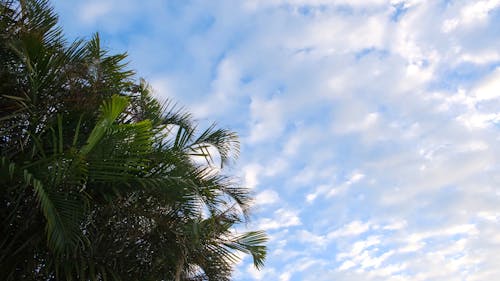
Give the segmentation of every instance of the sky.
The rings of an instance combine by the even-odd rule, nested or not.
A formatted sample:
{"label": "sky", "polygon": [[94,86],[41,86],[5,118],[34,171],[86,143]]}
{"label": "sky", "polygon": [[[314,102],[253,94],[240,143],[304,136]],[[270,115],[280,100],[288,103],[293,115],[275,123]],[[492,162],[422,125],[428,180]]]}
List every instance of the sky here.
{"label": "sky", "polygon": [[186,107],[203,126],[214,122],[239,133],[242,147],[240,158],[227,172],[237,176],[251,189],[256,199],[248,229],[265,229],[270,236],[266,266],[260,272],[253,268],[249,257],[244,257],[234,272],[234,280],[320,281],[431,280],[500,280],[500,83],[500,1],[407,0],[100,0],[52,0],[68,38],[88,38],[98,30],[104,44],[114,53],[128,51],[131,68],[151,83],[158,98],[171,99]]}

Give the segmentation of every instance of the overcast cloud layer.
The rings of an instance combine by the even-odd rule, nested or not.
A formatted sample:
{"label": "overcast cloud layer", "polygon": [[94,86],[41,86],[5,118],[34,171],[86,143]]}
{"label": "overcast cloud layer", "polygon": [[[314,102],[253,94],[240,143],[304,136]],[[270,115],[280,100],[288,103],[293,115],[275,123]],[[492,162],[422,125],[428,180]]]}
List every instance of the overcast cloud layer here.
{"label": "overcast cloud layer", "polygon": [[243,181],[254,190],[257,200],[250,229],[267,229],[271,238],[266,266],[260,273],[251,267],[249,258],[244,259],[235,273],[234,280],[334,280],[338,281],[407,280],[500,280],[500,0],[457,1],[379,0],[299,0],[195,1],[133,0],[54,1],[66,33],[72,38],[86,36],[99,30],[106,45],[116,52],[128,50],[133,69],[152,83],[159,97],[172,98],[184,105],[203,122],[217,121],[219,125],[236,130],[241,135],[242,151],[238,164],[229,172],[240,175]]}

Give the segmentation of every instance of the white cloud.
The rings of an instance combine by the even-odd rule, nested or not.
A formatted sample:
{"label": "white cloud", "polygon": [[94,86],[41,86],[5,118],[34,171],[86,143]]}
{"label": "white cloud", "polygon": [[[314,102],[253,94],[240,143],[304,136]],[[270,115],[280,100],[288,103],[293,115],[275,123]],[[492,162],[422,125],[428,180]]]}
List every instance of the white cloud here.
{"label": "white cloud", "polygon": [[289,166],[287,159],[279,157],[279,158],[272,159],[266,166],[265,169],[264,174],[267,176],[271,177],[284,172]]}
{"label": "white cloud", "polygon": [[[194,113],[200,118],[205,118],[209,116],[213,118],[217,116],[218,113],[222,115],[236,106],[237,97],[242,94],[240,87],[241,72],[237,65],[232,58],[224,58],[217,66],[216,77],[211,83],[211,93],[205,98],[200,101],[196,101],[194,105],[191,107]],[[214,108],[218,108],[217,112],[214,112]]]}
{"label": "white cloud", "polygon": [[317,235],[306,230],[300,230],[298,233],[298,240],[304,243],[309,244],[313,244],[316,246],[322,247],[326,246],[327,241],[326,237],[319,235]]}
{"label": "white cloud", "polygon": [[469,4],[462,8],[461,13],[461,20],[466,24],[472,24],[479,21],[484,21],[487,17],[490,12],[500,6],[500,1],[496,0],[486,0],[484,1],[479,1]]}
{"label": "white cloud", "polygon": [[292,210],[278,209],[273,214],[273,218],[268,218],[264,217],[259,220],[258,221],[257,225],[259,229],[267,230],[271,230],[275,229],[284,228],[301,225],[302,224],[297,212]]}
{"label": "white cloud", "polygon": [[357,182],[358,182],[365,177],[365,175],[358,171],[355,171],[350,177],[346,184],[353,184]]}
{"label": "white cloud", "polygon": [[244,183],[245,187],[252,189],[255,189],[259,183],[259,177],[261,174],[263,169],[261,168],[263,167],[258,164],[249,164],[243,168],[244,179]]}
{"label": "white cloud", "polygon": [[250,106],[252,117],[251,132],[248,141],[251,143],[255,143],[275,139],[280,136],[280,135],[284,129],[285,124],[283,119],[284,107],[285,105],[278,99],[263,100],[257,97],[253,98]]}
{"label": "white cloud", "polygon": [[279,201],[279,196],[277,192],[276,191],[267,189],[259,193],[255,196],[255,201],[257,205],[264,205],[271,204],[275,203]]}
{"label": "white cloud", "polygon": [[[346,191],[351,185],[355,184],[364,178],[365,176],[364,174],[358,171],[354,171],[345,182],[338,186],[330,189],[327,193],[326,196],[328,197],[337,196],[341,193]],[[323,193],[323,190],[318,190],[317,193]]]}
{"label": "white cloud", "polygon": [[285,272],[281,274],[279,278],[281,278],[278,280],[283,281],[289,281],[291,277],[291,273],[289,272]]}
{"label": "white cloud", "polygon": [[81,21],[87,24],[91,24],[95,23],[95,21],[104,16],[105,16],[111,12],[113,8],[113,4],[111,2],[107,1],[95,2],[96,1],[88,3],[87,3],[82,6],[80,10],[80,17]]}
{"label": "white cloud", "polygon": [[356,220],[336,230],[331,232],[327,235],[328,239],[333,239],[338,237],[347,236],[355,236],[363,233],[368,231],[370,228],[371,223],[368,222],[364,223],[361,221]]}
{"label": "white cloud", "polygon": [[253,265],[249,265],[246,267],[246,271],[253,279],[254,280],[266,280],[267,276],[275,276],[276,274],[275,270],[272,268],[265,268],[262,270],[257,270]]}
{"label": "white cloud", "polygon": [[407,225],[407,221],[403,220],[398,220],[384,226],[383,229],[386,230],[399,230],[405,228]]}
{"label": "white cloud", "polygon": [[449,227],[436,230],[418,233],[411,234],[407,239],[411,242],[419,242],[426,239],[439,237],[442,236],[452,236],[461,234],[470,235],[477,235],[478,231],[475,225],[471,224],[464,224],[462,225],[456,225]]}
{"label": "white cloud", "polygon": [[306,199],[307,202],[310,203],[311,203],[317,198],[318,194],[316,193],[309,193],[311,194],[307,194]]}
{"label": "white cloud", "polygon": [[350,252],[346,253],[339,253],[337,256],[337,260],[343,260],[347,258],[359,258],[361,253],[365,251],[367,248],[380,244],[380,238],[376,236],[371,236],[364,240],[358,241],[353,244]]}
{"label": "white cloud", "polygon": [[466,53],[462,55],[461,54],[460,60],[464,61],[465,62],[469,62],[482,65],[496,62],[500,61],[500,54],[495,50],[487,50],[477,53]]}
{"label": "white cloud", "polygon": [[473,1],[468,3],[460,8],[458,16],[448,19],[443,22],[442,28],[443,32],[449,32],[455,30],[461,26],[468,27],[472,27],[479,24],[484,24],[488,17],[491,12],[496,9],[500,6],[500,1],[496,0],[486,0],[482,1]]}
{"label": "white cloud", "polygon": [[477,102],[481,101],[485,101],[494,99],[498,99],[500,96],[500,68],[497,68],[492,74],[476,87],[473,91],[475,98]]}

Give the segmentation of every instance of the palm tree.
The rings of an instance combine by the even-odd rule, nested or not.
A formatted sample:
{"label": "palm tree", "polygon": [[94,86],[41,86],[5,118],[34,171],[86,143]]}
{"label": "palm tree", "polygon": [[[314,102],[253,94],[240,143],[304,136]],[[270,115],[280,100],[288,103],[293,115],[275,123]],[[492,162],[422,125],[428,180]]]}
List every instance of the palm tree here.
{"label": "palm tree", "polygon": [[213,280],[228,280],[237,257],[235,250],[252,255],[256,267],[262,267],[265,256],[265,233],[257,231],[238,234],[232,230],[238,224],[247,220],[251,198],[246,188],[240,186],[230,177],[222,174],[223,168],[239,153],[236,133],[213,126],[199,133],[190,115],[172,104],[162,105],[151,96],[150,89],[144,81],[134,82],[132,71],[126,69],[125,54],[111,55],[101,48],[99,35],[94,35],[88,42],[78,41],[68,44],[57,26],[57,17],[45,0],[6,1],[0,0],[0,217],[3,223],[0,232],[0,276],[5,280]]}

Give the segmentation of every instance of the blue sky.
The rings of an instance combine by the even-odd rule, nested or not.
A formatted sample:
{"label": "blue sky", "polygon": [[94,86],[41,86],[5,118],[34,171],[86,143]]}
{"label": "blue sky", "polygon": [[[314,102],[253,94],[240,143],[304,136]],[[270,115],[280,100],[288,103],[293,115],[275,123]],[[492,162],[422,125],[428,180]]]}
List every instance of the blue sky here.
{"label": "blue sky", "polygon": [[500,280],[500,106],[500,0],[455,1],[383,0],[228,0],[200,1],[129,0],[53,1],[67,35],[71,38],[90,36],[95,30],[101,32],[103,42],[114,52],[128,51],[132,67],[152,84],[159,98],[171,98],[186,106],[204,125],[214,121],[239,133],[242,144],[241,158],[228,172],[239,176],[257,197],[249,229],[266,229],[270,236],[268,261],[261,272],[254,270],[248,257],[243,259],[234,274],[234,280],[310,280],[363,281],[386,280]]}

